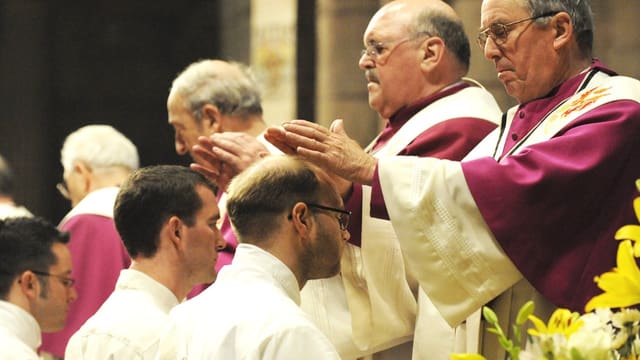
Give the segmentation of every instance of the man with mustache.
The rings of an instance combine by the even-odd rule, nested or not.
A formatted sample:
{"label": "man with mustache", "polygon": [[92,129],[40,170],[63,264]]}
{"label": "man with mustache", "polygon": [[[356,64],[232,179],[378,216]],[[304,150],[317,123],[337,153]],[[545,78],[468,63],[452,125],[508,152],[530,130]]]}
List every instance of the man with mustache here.
{"label": "man with mustache", "polygon": [[[482,333],[478,312],[486,303],[494,309],[508,332],[521,304],[534,299],[538,318],[546,318],[556,305],[581,312],[589,299],[600,292],[592,279],[615,266],[617,243],[613,237],[621,226],[638,222],[630,202],[638,195],[634,183],[640,176],[640,81],[617,74],[592,57],[594,32],[591,8],[587,0],[482,0],[479,42],[487,59],[492,61],[506,92],[520,103],[504,114],[501,126],[484,140],[462,162],[401,156],[377,159],[357,148],[344,132],[331,132],[309,122],[297,121],[269,131],[268,136],[290,152],[296,152],[349,179],[372,187],[371,211],[380,219],[390,219],[397,233],[403,256],[432,302],[448,323],[467,333],[454,351],[479,351],[489,359],[505,359],[504,351],[498,347],[496,339]],[[430,349],[424,348],[415,358],[429,358]]]}
{"label": "man with mustache", "polygon": [[[483,138],[495,128],[500,115],[500,110],[493,97],[476,82],[465,78],[469,67],[470,47],[461,22],[454,10],[442,1],[426,0],[398,0],[386,4],[372,18],[363,36],[364,48],[358,63],[366,78],[370,105],[386,122],[384,129],[367,148],[367,152],[376,159],[399,155],[460,160]],[[372,218],[369,211],[371,188],[344,180],[340,182],[347,209],[353,212],[354,221],[349,229],[352,236],[342,258],[342,273],[332,278],[309,281],[302,292],[302,306],[330,338],[345,360],[375,354],[373,358],[410,359],[419,296],[420,311],[430,325],[430,331],[419,339],[433,346],[433,360],[438,358],[437,352],[447,338],[453,339],[453,330],[439,315],[423,292],[419,290],[414,275],[406,269],[395,233],[389,221]],[[335,127],[343,128],[339,121]]]}

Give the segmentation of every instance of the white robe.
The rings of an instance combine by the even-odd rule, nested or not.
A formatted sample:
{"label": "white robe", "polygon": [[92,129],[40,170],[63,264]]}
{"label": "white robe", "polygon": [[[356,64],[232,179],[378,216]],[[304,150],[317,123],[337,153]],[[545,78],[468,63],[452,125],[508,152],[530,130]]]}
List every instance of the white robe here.
{"label": "white robe", "polygon": [[[432,341],[442,349],[432,351],[430,359],[447,359],[453,344],[453,330],[442,318],[424,295],[419,310],[416,301],[419,286],[413,275],[407,271],[402,252],[393,228],[388,220],[377,219],[369,216],[369,208],[371,187],[362,186],[362,205],[361,248],[348,243],[341,262],[342,269],[341,274],[331,279],[310,281],[302,291],[302,307],[329,337],[338,349],[343,359],[351,359],[400,346],[404,347],[389,357],[407,360],[411,355],[411,341],[414,337],[415,322],[418,311],[429,326],[426,336],[416,341]],[[378,158],[390,158],[405,148],[420,134],[431,127],[451,119],[462,118],[477,118],[498,121],[501,112],[493,97],[482,87],[471,86],[437,100],[423,108],[411,118],[382,146],[372,154]]]}

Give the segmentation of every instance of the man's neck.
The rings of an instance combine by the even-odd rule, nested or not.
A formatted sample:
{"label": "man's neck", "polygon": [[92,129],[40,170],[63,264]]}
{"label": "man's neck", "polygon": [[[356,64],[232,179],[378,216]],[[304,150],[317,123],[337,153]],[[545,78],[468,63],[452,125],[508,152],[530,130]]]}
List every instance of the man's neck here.
{"label": "man's neck", "polygon": [[152,258],[140,258],[132,259],[130,269],[140,271],[158,282],[168,288],[176,297],[180,301],[185,298],[191,288],[186,281],[182,281],[181,279],[182,272],[164,259],[158,259],[157,254]]}

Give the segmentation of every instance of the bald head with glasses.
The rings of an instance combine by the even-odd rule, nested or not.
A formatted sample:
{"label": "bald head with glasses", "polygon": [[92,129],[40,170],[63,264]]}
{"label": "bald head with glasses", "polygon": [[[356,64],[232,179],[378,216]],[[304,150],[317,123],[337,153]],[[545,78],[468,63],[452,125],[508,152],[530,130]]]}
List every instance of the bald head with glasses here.
{"label": "bald head with glasses", "polygon": [[385,119],[389,118],[399,111],[457,81],[468,72],[470,49],[460,19],[450,6],[440,0],[398,0],[386,4],[371,19],[365,31],[363,39],[364,49],[360,52],[359,66],[365,73],[369,98],[369,105]]}

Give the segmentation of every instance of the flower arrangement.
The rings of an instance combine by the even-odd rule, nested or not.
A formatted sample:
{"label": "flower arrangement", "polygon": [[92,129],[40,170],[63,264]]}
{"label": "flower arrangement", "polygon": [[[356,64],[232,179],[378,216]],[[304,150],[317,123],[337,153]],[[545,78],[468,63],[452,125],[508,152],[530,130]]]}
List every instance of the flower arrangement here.
{"label": "flower arrangement", "polygon": [[[501,345],[506,351],[511,360],[640,360],[640,311],[630,307],[640,304],[640,270],[636,261],[640,256],[640,197],[636,197],[633,203],[634,210],[639,224],[625,225],[616,232],[615,239],[620,241],[617,253],[616,268],[595,278],[596,283],[603,293],[592,298],[585,306],[586,314],[581,314],[564,309],[557,309],[546,324],[540,319],[533,315],[534,303],[529,301],[520,310],[513,326],[513,339],[509,339],[501,328],[495,313],[488,306],[482,309],[483,317],[491,327],[487,331],[496,334]],[[451,354],[450,360],[480,360],[486,358],[477,354]],[[528,330],[525,349],[520,348],[522,337],[522,327],[529,320],[534,326]],[[640,178],[635,184],[640,192]]]}

